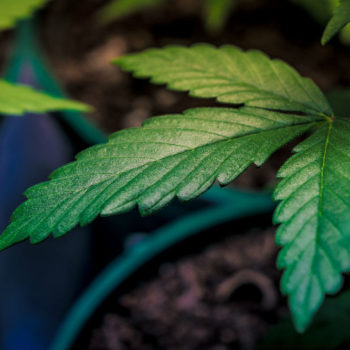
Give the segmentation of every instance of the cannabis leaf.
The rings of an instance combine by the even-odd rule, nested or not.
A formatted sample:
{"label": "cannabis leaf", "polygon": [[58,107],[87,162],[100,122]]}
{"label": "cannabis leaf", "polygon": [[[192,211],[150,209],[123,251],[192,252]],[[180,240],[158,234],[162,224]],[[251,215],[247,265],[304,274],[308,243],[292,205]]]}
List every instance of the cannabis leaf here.
{"label": "cannabis leaf", "polygon": [[350,22],[350,0],[340,0],[339,5],[335,8],[333,16],[327,25],[327,26],[323,34],[321,42],[324,45],[340,30],[347,24]]}
{"label": "cannabis leaf", "polygon": [[18,85],[10,83],[4,80],[0,79],[0,113],[8,115],[21,115],[28,112],[38,113],[56,110],[67,110],[88,111],[90,108],[85,104],[61,98],[51,96],[41,92],[33,90],[31,87],[23,85]]}
{"label": "cannabis leaf", "polygon": [[248,108],[235,109],[217,108],[199,108],[186,111],[183,115],[168,115],[151,119],[141,127],[117,132],[110,137],[108,143],[92,147],[79,154],[76,161],[57,170],[51,176],[51,180],[33,187],[26,191],[27,200],[13,213],[11,223],[0,237],[0,250],[27,238],[33,243],[41,242],[52,232],[55,237],[61,236],[79,223],[85,225],[94,219],[98,214],[107,215],[122,213],[138,205],[140,212],[145,215],[161,208],[176,196],[182,200],[188,200],[198,196],[210,187],[217,178],[221,185],[229,183],[252,163],[259,166],[277,149],[295,137],[323,121],[314,118]]}
{"label": "cannabis leaf", "polygon": [[236,2],[235,0],[203,0],[204,2],[203,7],[204,5],[204,19],[207,30],[212,33],[217,33],[221,31],[226,23]]}
{"label": "cannabis leaf", "polygon": [[47,2],[47,0],[0,0],[0,30],[6,29],[14,26],[16,22],[20,19],[28,17],[32,14],[32,12]]}
{"label": "cannabis leaf", "polygon": [[323,301],[325,293],[335,293],[340,289],[342,282],[341,272],[350,270],[350,244],[344,239],[350,233],[350,125],[348,121],[336,119],[330,121],[295,148],[296,153],[280,169],[278,176],[283,178],[275,190],[275,198],[282,201],[276,209],[274,217],[276,222],[282,223],[277,232],[276,242],[284,247],[278,256],[278,266],[286,269],[282,279],[281,287],[283,292],[289,295],[289,303],[293,314],[296,327],[299,331],[303,331],[308,325],[311,319]]}
{"label": "cannabis leaf", "polygon": [[98,22],[106,24],[112,21],[138,12],[155,6],[161,4],[165,2],[165,0],[113,0],[102,8],[97,14],[97,18]]}
{"label": "cannabis leaf", "polygon": [[167,84],[169,88],[182,91],[188,90],[193,97],[214,97],[220,102],[238,104],[244,104],[248,106],[295,111],[318,115],[323,113],[329,116],[332,112],[326,99],[319,89],[311,80],[302,77],[292,68],[280,60],[272,60],[262,53],[254,50],[245,52],[234,46],[223,46],[218,49],[204,43],[187,48],[178,46],[171,46],[161,49],[151,49],[138,54],[130,54],[113,61],[127,71],[133,71],[135,77],[151,77],[153,83]]}

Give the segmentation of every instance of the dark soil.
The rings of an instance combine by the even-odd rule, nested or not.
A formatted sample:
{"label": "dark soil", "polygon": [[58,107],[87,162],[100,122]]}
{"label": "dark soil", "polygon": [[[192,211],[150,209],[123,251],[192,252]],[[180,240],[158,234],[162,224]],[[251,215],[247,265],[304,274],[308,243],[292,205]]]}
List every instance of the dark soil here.
{"label": "dark soil", "polygon": [[100,327],[94,330],[88,350],[146,350],[150,349],[199,350],[253,349],[259,339],[266,331],[269,325],[277,320],[283,306],[278,291],[279,274],[274,267],[275,263],[276,249],[274,242],[274,229],[254,230],[253,231],[227,239],[220,243],[210,246],[202,253],[183,258],[172,264],[165,264],[160,267],[157,277],[118,299],[123,312],[106,314]]}

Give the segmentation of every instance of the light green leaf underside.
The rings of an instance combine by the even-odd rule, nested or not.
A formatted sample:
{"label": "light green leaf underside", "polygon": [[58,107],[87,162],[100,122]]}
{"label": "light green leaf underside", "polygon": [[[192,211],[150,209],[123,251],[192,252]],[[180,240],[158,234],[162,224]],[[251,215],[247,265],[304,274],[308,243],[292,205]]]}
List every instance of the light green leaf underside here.
{"label": "light green leaf underside", "polygon": [[47,111],[62,110],[66,110],[87,111],[91,108],[85,104],[62,98],[54,97],[33,89],[29,86],[13,84],[1,79],[0,80],[0,114],[11,115],[22,115],[26,113],[42,113]]}
{"label": "light green leaf underside", "polygon": [[160,4],[165,3],[166,0],[112,0],[100,10],[97,14],[97,20],[101,23],[106,24],[110,22],[139,12],[150,8]]}
{"label": "light green leaf underside", "polygon": [[270,154],[290,140],[304,132],[317,123],[316,118],[309,118],[249,108],[243,108],[238,110],[222,108],[200,108],[189,110],[180,115],[169,115],[151,119],[141,128],[130,129],[118,132],[111,136],[108,143],[92,147],[79,154],[76,161],[61,168],[53,173],[50,181],[32,187],[25,193],[28,199],[14,213],[11,219],[11,223],[0,237],[0,250],[29,237],[32,243],[37,243],[44,239],[52,232],[55,237],[61,236],[79,223],[85,225],[94,219],[98,214],[107,215],[121,213],[131,209],[137,204],[142,214],[149,214],[165,205],[176,196],[182,200],[188,200],[196,197],[209,188],[217,178],[222,185],[229,183],[252,163],[260,166]]}
{"label": "light green leaf underside", "polygon": [[20,19],[29,17],[35,10],[47,2],[47,0],[0,0],[0,30],[6,29],[14,26],[16,22]]}
{"label": "light green leaf underside", "polygon": [[312,317],[323,302],[326,293],[334,293],[338,291],[342,282],[341,272],[350,270],[350,243],[343,238],[350,234],[350,124],[346,121],[337,119],[333,122],[328,123],[295,148],[296,153],[283,165],[279,172],[279,176],[284,178],[275,189],[275,199],[282,200],[275,212],[275,221],[283,224],[278,228],[276,240],[278,244],[284,246],[279,255],[278,260],[279,267],[286,269],[282,279],[282,291],[289,296],[289,302],[296,326],[299,331],[303,331],[309,324]]}
{"label": "light green leaf underside", "polygon": [[204,19],[207,30],[212,33],[216,33],[221,31],[225,25],[233,9],[236,4],[236,0],[203,0],[204,2],[203,7],[204,5]]}
{"label": "light green leaf underside", "polygon": [[151,77],[152,83],[167,84],[169,88],[176,90],[189,91],[192,96],[209,98],[214,97],[220,102],[238,104],[243,103],[247,106],[259,107],[269,109],[278,109],[288,111],[296,111],[319,115],[321,113],[332,116],[332,111],[326,99],[320,90],[311,80],[301,77],[295,70],[285,63],[279,60],[272,60],[262,53],[254,50],[245,52],[234,46],[223,46],[218,48],[205,44],[200,44],[189,47],[171,46],[160,49],[152,49],[136,54],[132,54],[116,59],[115,63],[121,66],[124,70],[133,72],[136,77]]}
{"label": "light green leaf underside", "polygon": [[339,4],[334,11],[333,17],[331,19],[327,25],[327,26],[324,32],[321,40],[323,45],[327,43],[333,36],[343,28],[346,24],[350,23],[350,0],[340,0]]}

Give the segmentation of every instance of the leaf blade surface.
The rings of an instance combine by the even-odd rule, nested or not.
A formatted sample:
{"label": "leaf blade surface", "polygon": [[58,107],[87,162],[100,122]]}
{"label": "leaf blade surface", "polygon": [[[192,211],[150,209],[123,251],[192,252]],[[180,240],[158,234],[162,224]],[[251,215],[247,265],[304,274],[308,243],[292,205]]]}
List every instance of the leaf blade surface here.
{"label": "leaf blade surface", "polygon": [[278,258],[278,266],[285,269],[281,284],[282,291],[289,296],[289,302],[296,327],[299,331],[304,331],[323,301],[326,294],[334,294],[340,289],[342,282],[342,277],[341,273],[350,269],[350,247],[346,239],[350,231],[350,159],[348,155],[350,151],[350,123],[344,120],[336,119],[328,123],[295,148],[296,152],[282,167],[279,172],[279,176],[283,178],[275,190],[275,199],[282,201],[277,208],[274,215],[275,222],[281,223],[276,236],[277,243],[283,247]]}
{"label": "leaf blade surface", "polygon": [[333,16],[329,22],[328,23],[325,29],[321,39],[322,45],[324,45],[331,40],[333,36],[343,28],[346,24],[350,23],[350,0],[340,0],[338,6],[335,8]]}
{"label": "leaf blade surface", "polygon": [[188,200],[196,197],[209,188],[217,178],[221,185],[229,183],[252,163],[261,165],[270,154],[293,138],[322,122],[314,118],[249,108],[242,108],[238,110],[223,108],[199,108],[186,111],[184,114],[158,117],[148,120],[142,128],[124,130],[111,135],[108,143],[92,147],[79,154],[76,161],[59,169],[52,174],[49,181],[30,188],[26,193],[27,200],[12,214],[11,223],[0,237],[0,250],[29,237],[34,244],[46,238],[52,232],[55,237],[61,236],[79,223],[85,225],[94,219],[98,214],[107,215],[125,212],[138,205],[141,214],[149,214],[169,203],[175,196],[182,200]]}
{"label": "leaf blade surface", "polygon": [[236,47],[227,45],[218,48],[205,44],[200,44],[189,47],[171,46],[160,49],[151,49],[140,53],[127,55],[113,61],[124,70],[132,72],[136,78],[151,78],[152,83],[165,84],[172,90],[189,91],[190,95],[195,97],[216,98],[218,102],[238,104],[244,104],[248,106],[287,111],[295,111],[318,115],[323,114],[332,116],[332,111],[326,99],[320,90],[311,80],[302,77],[292,68],[287,64],[279,60],[271,59],[261,52],[253,50],[245,52]]}

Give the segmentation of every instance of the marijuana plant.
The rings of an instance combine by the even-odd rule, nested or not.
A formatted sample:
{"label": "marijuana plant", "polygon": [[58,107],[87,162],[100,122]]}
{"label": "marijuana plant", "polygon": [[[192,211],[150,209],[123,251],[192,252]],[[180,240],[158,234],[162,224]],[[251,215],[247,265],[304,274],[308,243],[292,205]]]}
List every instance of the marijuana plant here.
{"label": "marijuana plant", "polygon": [[29,238],[32,244],[42,241],[52,233],[54,237],[62,236],[79,223],[85,226],[98,215],[121,214],[137,205],[142,215],[148,215],[163,207],[176,196],[181,200],[189,200],[198,196],[210,187],[216,179],[222,186],[230,183],[251,164],[262,165],[272,153],[293,139],[305,133],[309,136],[294,149],[295,154],[283,165],[278,174],[282,179],[274,193],[275,199],[281,201],[275,212],[274,221],[281,224],[277,232],[277,243],[283,247],[278,258],[278,266],[285,269],[281,284],[282,292],[289,296],[289,302],[296,328],[301,332],[305,329],[322,303],[326,293],[335,293],[341,288],[342,272],[350,270],[350,156],[350,123],[345,119],[335,116],[324,95],[312,81],[302,77],[292,68],[282,61],[270,58],[258,51],[243,51],[233,46],[214,47],[203,44],[186,48],[177,46],[148,50],[139,54],[130,54],[116,60],[116,64],[138,77],[150,77],[154,83],[167,84],[170,89],[185,91],[196,97],[214,97],[217,101],[232,104],[232,108],[195,108],[176,115],[166,115],[148,120],[142,127],[121,131],[111,135],[107,143],[92,147],[78,154],[75,161],[55,171],[50,177],[50,181],[33,186],[25,194],[28,200],[18,207],[12,216],[10,224],[0,237],[0,250]]}
{"label": "marijuana plant", "polygon": [[209,33],[217,33],[221,31],[224,27],[228,20],[235,6],[236,6],[237,0],[204,0],[203,7],[203,12],[204,22],[207,29]]}

